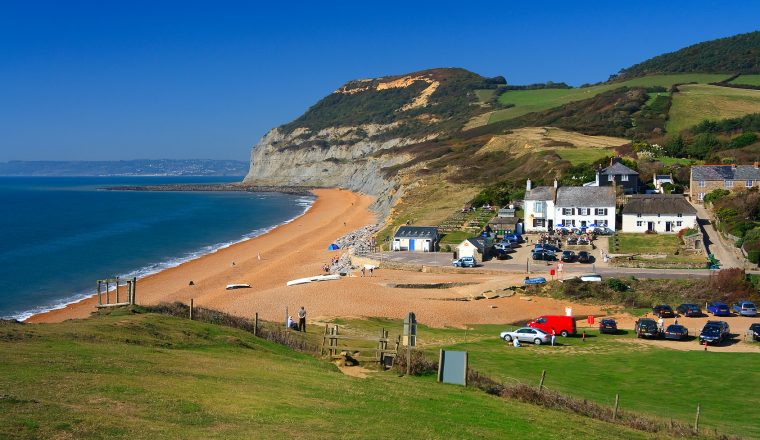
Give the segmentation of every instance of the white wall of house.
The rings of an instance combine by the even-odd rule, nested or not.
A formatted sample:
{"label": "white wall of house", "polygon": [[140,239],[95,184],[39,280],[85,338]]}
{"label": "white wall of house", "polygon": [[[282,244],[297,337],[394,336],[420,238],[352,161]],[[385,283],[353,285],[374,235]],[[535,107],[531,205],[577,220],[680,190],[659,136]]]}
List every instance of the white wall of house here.
{"label": "white wall of house", "polygon": [[555,225],[561,224],[567,228],[579,228],[593,224],[604,224],[609,228],[615,230],[616,225],[615,218],[615,205],[603,208],[589,208],[579,207],[569,208],[555,207],[554,212]]}
{"label": "white wall of house", "polygon": [[479,252],[476,246],[475,246],[470,242],[466,240],[456,246],[456,250],[458,258],[461,258],[467,256],[473,257],[477,260],[480,256]]}
{"label": "white wall of house", "polygon": [[[392,249],[395,251],[408,251],[410,250],[422,252],[432,252],[434,244],[432,239],[417,239],[399,238],[395,238],[393,242]],[[412,241],[414,242],[412,247],[410,245]]]}
{"label": "white wall of house", "polygon": [[555,224],[554,217],[554,201],[545,201],[525,200],[524,213],[524,226],[526,232],[544,232],[548,230],[550,219],[552,224]]}
{"label": "white wall of house", "polygon": [[676,233],[683,229],[697,227],[696,215],[683,215],[679,217],[677,214],[662,214],[658,216],[657,214],[624,214],[622,217],[622,232],[639,233],[643,233],[652,230],[658,233]]}

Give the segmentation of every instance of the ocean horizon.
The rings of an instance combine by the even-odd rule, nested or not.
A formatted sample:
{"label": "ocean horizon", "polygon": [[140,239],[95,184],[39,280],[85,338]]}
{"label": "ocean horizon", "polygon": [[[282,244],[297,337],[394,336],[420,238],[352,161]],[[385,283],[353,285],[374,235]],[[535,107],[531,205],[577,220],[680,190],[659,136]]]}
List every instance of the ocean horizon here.
{"label": "ocean horizon", "polygon": [[191,177],[142,176],[138,177],[0,177],[0,202],[4,215],[0,217],[0,318],[24,320],[38,313],[61,308],[89,297],[94,293],[96,280],[114,276],[139,278],[177,265],[262,234],[301,215],[311,206],[315,197],[276,193],[221,192],[168,192],[112,191],[101,189],[108,186],[195,183],[226,183],[240,181],[243,177]]}

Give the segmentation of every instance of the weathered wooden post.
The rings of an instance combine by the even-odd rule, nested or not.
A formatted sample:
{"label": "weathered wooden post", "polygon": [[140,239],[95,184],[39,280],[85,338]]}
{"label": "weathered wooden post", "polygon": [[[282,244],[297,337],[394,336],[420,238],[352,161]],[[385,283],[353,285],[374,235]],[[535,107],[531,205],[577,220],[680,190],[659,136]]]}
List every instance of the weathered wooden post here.
{"label": "weathered wooden post", "polygon": [[120,303],[119,298],[119,278],[117,275],[116,279],[115,290],[116,300],[116,304],[118,304]]}
{"label": "weathered wooden post", "polygon": [[694,428],[694,433],[697,434],[698,434],[699,430],[699,424],[700,412],[701,408],[699,403],[698,402],[696,413]]}
{"label": "weathered wooden post", "polygon": [[545,378],[546,370],[542,370],[539,386],[539,391],[540,393],[543,389],[543,386]]}
{"label": "weathered wooden post", "polygon": [[254,330],[254,336],[258,336],[258,325],[259,319],[258,312],[255,313]]}
{"label": "weathered wooden post", "polygon": [[[619,393],[616,393],[615,399],[615,403],[613,413],[612,420],[615,421],[617,417],[619,405]],[[671,421],[672,423],[672,418]]]}
{"label": "weathered wooden post", "polygon": [[192,320],[193,320],[193,316],[194,300],[192,297],[190,300],[189,315],[189,319]]}
{"label": "weathered wooden post", "polygon": [[407,348],[406,353],[407,357],[406,374],[409,375],[411,370],[411,348],[416,346],[416,333],[417,327],[416,316],[413,312],[409,312],[406,317],[404,321],[403,328],[403,341]]}
{"label": "weathered wooden post", "polygon": [[98,304],[99,306],[102,305],[101,283],[101,280],[98,280],[97,283],[97,290]]}
{"label": "weathered wooden post", "polygon": [[110,285],[109,281],[111,280],[106,280],[106,304],[110,304]]}
{"label": "weathered wooden post", "polygon": [[131,290],[131,299],[130,304],[132,305],[136,305],[136,281],[137,281],[136,277],[132,277]]}

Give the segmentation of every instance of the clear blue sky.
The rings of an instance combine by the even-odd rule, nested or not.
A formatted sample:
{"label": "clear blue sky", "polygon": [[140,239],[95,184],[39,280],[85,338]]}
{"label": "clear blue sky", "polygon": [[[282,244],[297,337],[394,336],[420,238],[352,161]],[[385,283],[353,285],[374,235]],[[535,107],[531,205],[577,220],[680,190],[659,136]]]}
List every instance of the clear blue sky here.
{"label": "clear blue sky", "polygon": [[759,29],[760,1],[704,1],[570,2],[514,1],[402,2],[265,2],[121,1],[76,2],[23,0],[0,2],[0,160],[178,158],[248,159],[250,148],[268,129],[292,120],[309,106],[350,79],[397,74],[434,67],[460,66],[486,76],[504,75],[512,85],[551,80],[577,84],[605,80],[613,72],[647,58],[697,42]]}

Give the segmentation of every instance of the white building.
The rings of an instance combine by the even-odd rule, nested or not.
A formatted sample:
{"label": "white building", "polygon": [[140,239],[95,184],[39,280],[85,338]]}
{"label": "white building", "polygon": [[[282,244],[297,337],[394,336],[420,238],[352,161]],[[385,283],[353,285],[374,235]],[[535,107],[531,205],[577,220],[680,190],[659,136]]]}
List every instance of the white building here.
{"label": "white building", "polygon": [[392,246],[392,250],[397,251],[410,251],[433,252],[437,243],[439,238],[437,227],[413,226],[401,226],[394,235],[394,240]]}
{"label": "white building", "polygon": [[524,224],[526,232],[544,232],[553,227],[554,219],[554,204],[557,184],[555,180],[555,187],[540,186],[533,189],[531,180],[528,179],[526,185],[526,194],[524,200]]}
{"label": "white building", "polygon": [[526,185],[525,207],[525,232],[543,232],[561,225],[567,228],[583,228],[591,225],[604,226],[614,230],[616,225],[615,218],[616,199],[615,188],[611,186],[558,187],[556,180],[553,187],[544,186],[533,188],[529,179]]}
{"label": "white building", "polygon": [[665,193],[663,185],[668,184],[674,184],[672,175],[653,175],[653,184],[655,188],[655,192],[663,194]]}
{"label": "white building", "polygon": [[649,231],[660,233],[676,233],[683,229],[697,227],[696,209],[687,201],[683,195],[672,194],[649,194],[647,195],[633,195],[627,201],[622,212],[622,232],[643,233]]}
{"label": "white building", "polygon": [[561,187],[557,189],[556,194],[554,221],[554,226],[561,225],[566,228],[581,228],[593,225],[601,227],[605,226],[615,231],[616,225],[616,197],[615,188],[611,186],[601,186],[599,187]]}

